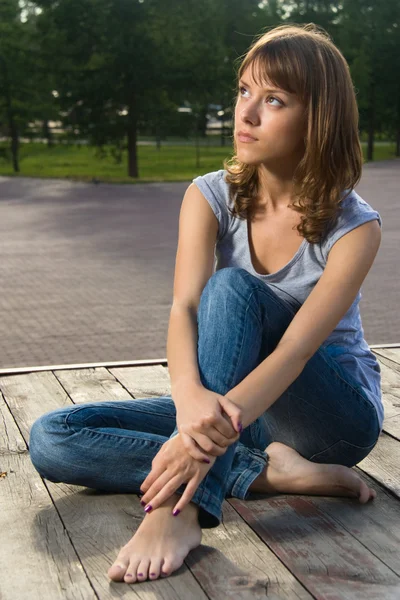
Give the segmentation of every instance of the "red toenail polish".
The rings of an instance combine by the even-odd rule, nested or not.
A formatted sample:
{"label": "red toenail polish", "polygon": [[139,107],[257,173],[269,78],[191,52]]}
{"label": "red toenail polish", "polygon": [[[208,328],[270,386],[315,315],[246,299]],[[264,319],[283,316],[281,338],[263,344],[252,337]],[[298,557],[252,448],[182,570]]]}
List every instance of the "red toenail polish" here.
{"label": "red toenail polish", "polygon": [[177,516],[180,512],[180,511],[179,509],[175,509],[173,512],[173,516]]}
{"label": "red toenail polish", "polygon": [[150,512],[152,509],[152,507],[153,506],[149,505],[144,509],[146,513]]}

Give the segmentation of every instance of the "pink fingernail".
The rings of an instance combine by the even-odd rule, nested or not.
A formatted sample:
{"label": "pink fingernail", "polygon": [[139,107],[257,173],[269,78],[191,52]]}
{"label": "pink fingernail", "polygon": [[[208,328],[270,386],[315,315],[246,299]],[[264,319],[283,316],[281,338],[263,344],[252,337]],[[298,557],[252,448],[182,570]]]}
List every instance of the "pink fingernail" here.
{"label": "pink fingernail", "polygon": [[148,513],[149,512],[152,510],[152,506],[150,505],[149,505],[143,510]]}

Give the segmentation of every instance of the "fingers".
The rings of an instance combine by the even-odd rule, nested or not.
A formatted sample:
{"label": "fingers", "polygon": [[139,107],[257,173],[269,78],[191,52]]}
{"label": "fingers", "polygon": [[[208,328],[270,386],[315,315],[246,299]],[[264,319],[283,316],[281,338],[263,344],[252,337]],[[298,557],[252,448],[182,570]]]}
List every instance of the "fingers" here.
{"label": "fingers", "polygon": [[187,506],[193,497],[197,489],[200,482],[195,478],[190,480],[185,489],[180,499],[173,509],[172,514],[177,517],[178,512],[182,512],[185,506]]}
{"label": "fingers", "polygon": [[[212,456],[222,456],[226,452],[227,446],[226,444],[222,447],[217,444],[211,440],[208,436],[194,430],[192,437],[197,443],[203,451]],[[210,435],[214,433],[215,430],[213,430],[212,433],[210,431]]]}
{"label": "fingers", "polygon": [[210,462],[210,460],[206,453],[202,452],[199,448],[195,441],[191,437],[191,436],[185,433],[181,433],[182,441],[185,448],[192,458],[199,461],[204,462],[202,461]]}
{"label": "fingers", "polygon": [[[221,434],[213,423],[214,421],[209,418],[205,417],[198,423],[190,425],[192,426],[182,425],[181,430],[195,440],[201,450],[212,456],[220,456],[224,454],[228,446],[229,446],[241,436],[233,430],[229,424],[227,425],[230,427],[234,437],[230,436],[229,439]],[[221,421],[225,421],[225,418],[221,417]]]}
{"label": "fingers", "polygon": [[231,438],[236,436],[238,432],[235,428],[231,418],[225,411],[221,403],[221,409],[222,411],[221,416],[218,420],[218,422],[215,426],[225,438],[231,439]]}
{"label": "fingers", "polygon": [[234,428],[236,432],[241,433],[242,429],[242,412],[241,408],[236,405],[235,403],[226,396],[218,395],[218,399],[220,404],[225,412],[229,417]]}
{"label": "fingers", "polygon": [[160,477],[165,470],[165,467],[158,466],[154,466],[154,460],[153,458],[152,469],[151,471],[141,484],[140,489],[142,492],[146,493],[157,479]]}
{"label": "fingers", "polygon": [[164,503],[164,502],[171,497],[184,481],[183,480],[182,475],[177,475],[169,479],[170,475],[166,474],[159,478],[142,498],[140,503],[144,503],[148,506],[152,506],[150,510],[145,512],[150,512]]}

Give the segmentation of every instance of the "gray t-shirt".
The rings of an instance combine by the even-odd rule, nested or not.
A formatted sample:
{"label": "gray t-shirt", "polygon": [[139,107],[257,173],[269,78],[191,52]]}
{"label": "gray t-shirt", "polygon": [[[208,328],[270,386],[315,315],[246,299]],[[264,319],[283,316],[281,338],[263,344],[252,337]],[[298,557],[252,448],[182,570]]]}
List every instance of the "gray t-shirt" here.
{"label": "gray t-shirt", "polygon": [[[336,223],[321,243],[310,244],[305,238],[297,252],[287,265],[275,273],[266,275],[257,273],[253,267],[248,240],[247,220],[232,217],[228,210],[232,205],[229,195],[229,187],[225,179],[226,170],[220,170],[195,178],[193,181],[207,200],[218,220],[218,233],[215,251],[215,270],[231,267],[243,268],[269,285],[277,295],[297,310],[304,303],[323,273],[329,252],[336,241],[361,224],[377,219],[382,228],[381,216],[354,191],[341,203],[343,208]],[[352,305],[334,330],[323,343],[322,347],[341,364],[362,387],[367,396],[376,408],[382,430],[384,414],[381,395],[381,371],[379,363],[365,340],[359,308],[359,302],[362,296],[360,290]]]}

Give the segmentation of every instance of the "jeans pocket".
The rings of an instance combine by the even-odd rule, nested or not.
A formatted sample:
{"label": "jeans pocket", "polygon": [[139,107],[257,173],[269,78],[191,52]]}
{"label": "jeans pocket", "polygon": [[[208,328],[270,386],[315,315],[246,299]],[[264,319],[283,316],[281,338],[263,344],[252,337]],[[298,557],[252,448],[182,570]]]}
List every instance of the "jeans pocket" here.
{"label": "jeans pocket", "polygon": [[360,462],[370,453],[377,443],[377,440],[372,444],[368,446],[359,446],[344,440],[340,440],[326,449],[313,455],[308,459],[312,462],[330,464],[338,464],[350,467],[354,466]]}

